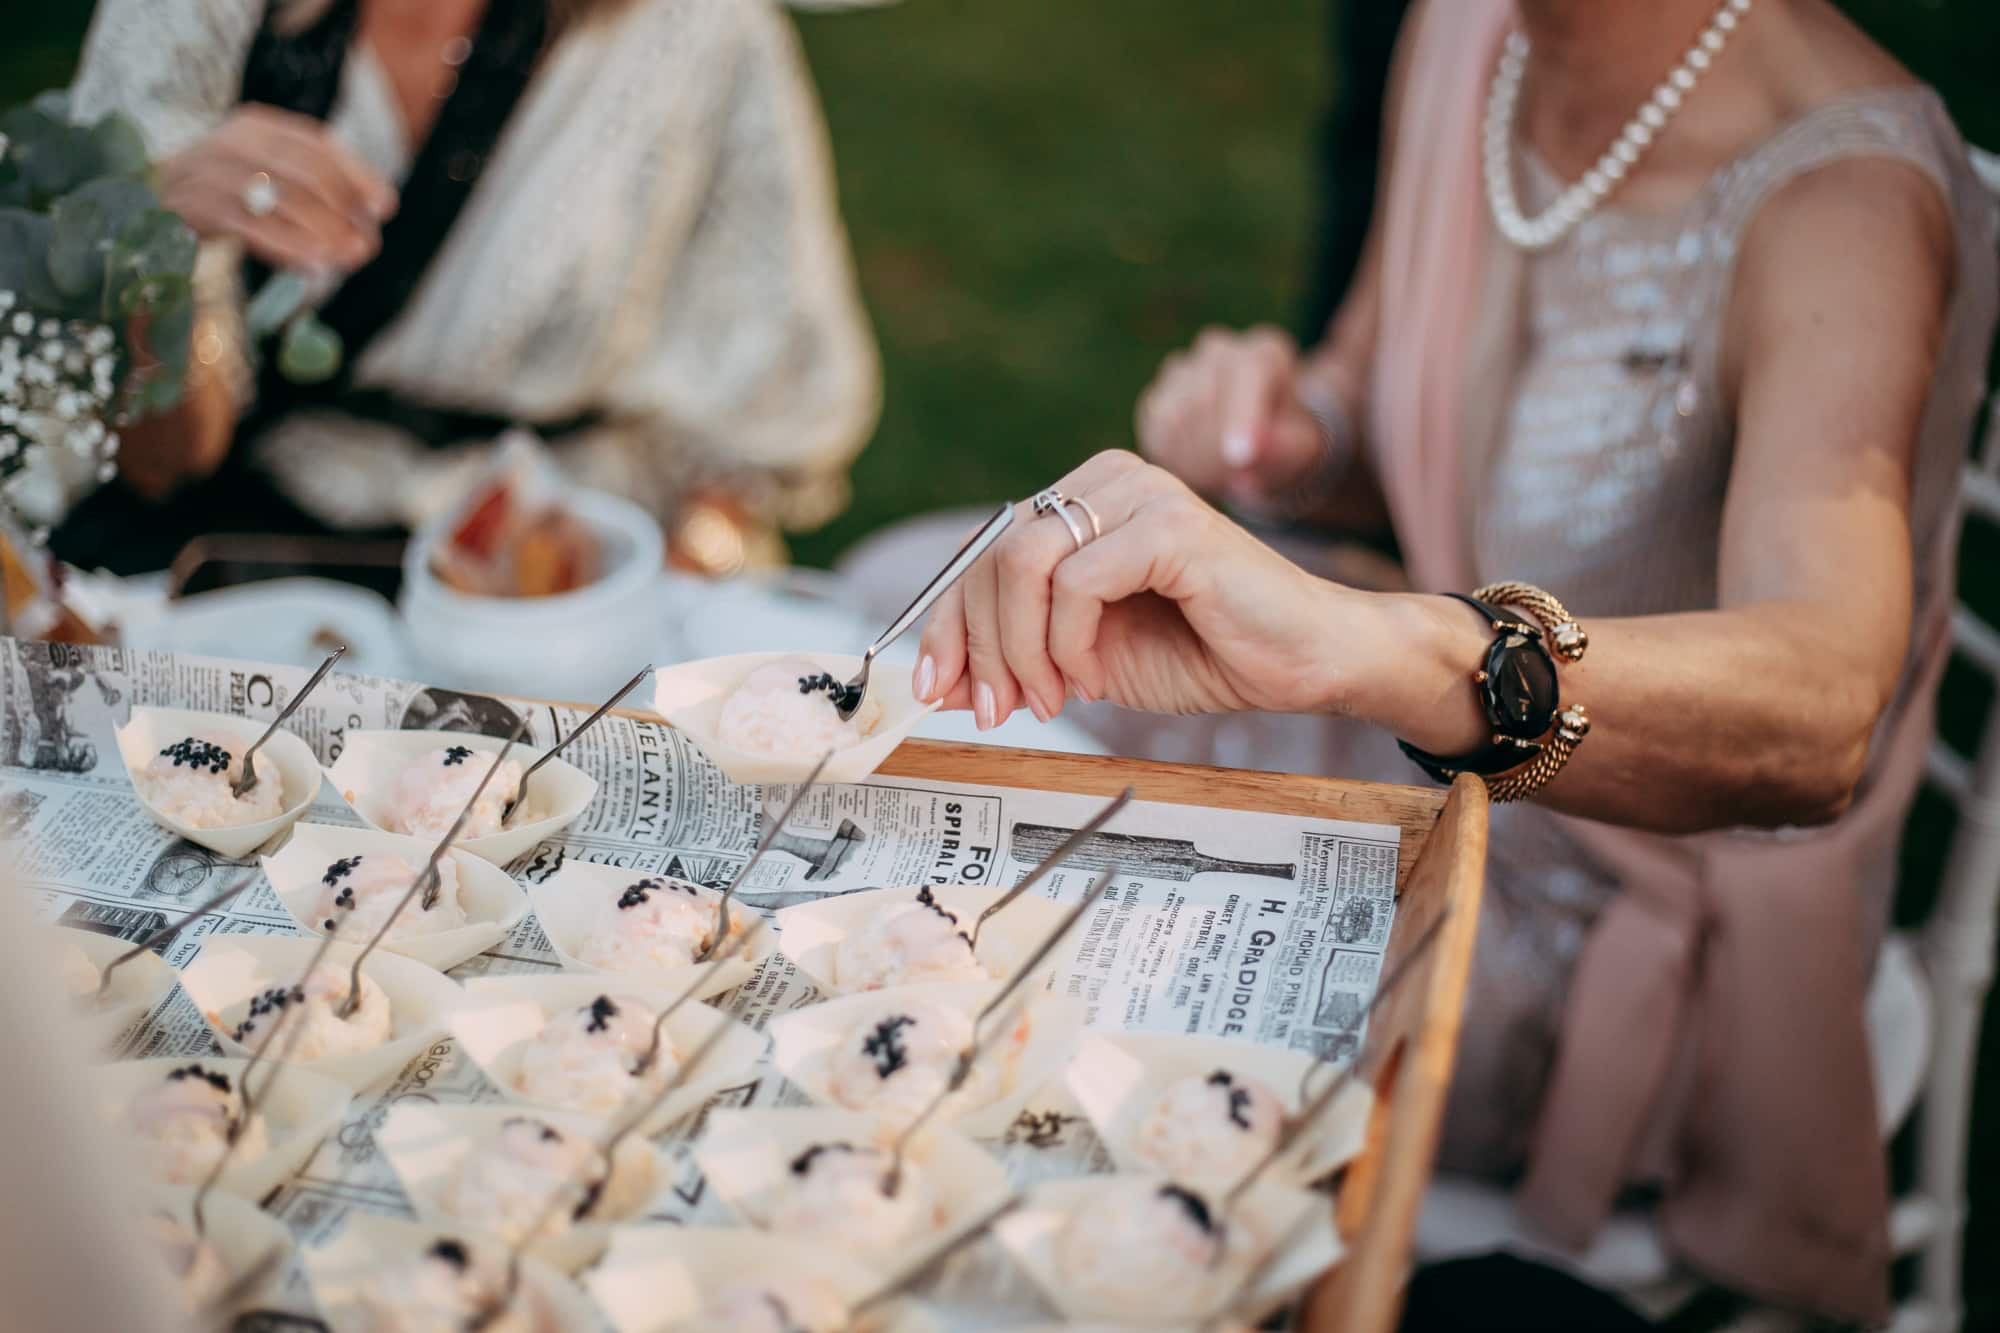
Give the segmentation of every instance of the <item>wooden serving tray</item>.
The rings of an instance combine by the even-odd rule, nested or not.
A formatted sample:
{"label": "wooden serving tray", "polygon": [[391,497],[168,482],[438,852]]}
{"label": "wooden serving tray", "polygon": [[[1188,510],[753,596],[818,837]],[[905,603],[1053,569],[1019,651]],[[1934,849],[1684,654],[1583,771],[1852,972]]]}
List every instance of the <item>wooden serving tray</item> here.
{"label": "wooden serving tray", "polygon": [[1338,1223],[1349,1253],[1310,1293],[1302,1327],[1309,1333],[1390,1333],[1399,1316],[1418,1211],[1432,1169],[1455,1055],[1483,885],[1488,812],[1486,787],[1475,778],[1461,777],[1449,792],[1342,780],[913,740],[898,749],[880,769],[885,775],[1105,795],[1133,786],[1139,799],[1398,825],[1403,831],[1398,866],[1398,908],[1384,966],[1392,968],[1441,912],[1451,911],[1435,945],[1372,1019],[1360,1059],[1372,1075],[1377,1099],[1366,1148],[1344,1173],[1338,1198]]}

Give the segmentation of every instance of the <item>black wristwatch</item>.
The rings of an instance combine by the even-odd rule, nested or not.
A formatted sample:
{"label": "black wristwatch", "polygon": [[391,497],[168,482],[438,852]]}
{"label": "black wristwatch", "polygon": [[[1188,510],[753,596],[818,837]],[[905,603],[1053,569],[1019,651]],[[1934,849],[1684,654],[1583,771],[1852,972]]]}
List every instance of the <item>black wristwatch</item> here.
{"label": "black wristwatch", "polygon": [[1518,767],[1538,755],[1560,709],[1560,693],[1555,661],[1540,627],[1466,594],[1445,594],[1468,605],[1489,622],[1495,636],[1473,678],[1483,710],[1493,730],[1489,744],[1469,754],[1452,757],[1438,756],[1399,740],[1401,750],[1433,779],[1448,784],[1459,772],[1490,776]]}

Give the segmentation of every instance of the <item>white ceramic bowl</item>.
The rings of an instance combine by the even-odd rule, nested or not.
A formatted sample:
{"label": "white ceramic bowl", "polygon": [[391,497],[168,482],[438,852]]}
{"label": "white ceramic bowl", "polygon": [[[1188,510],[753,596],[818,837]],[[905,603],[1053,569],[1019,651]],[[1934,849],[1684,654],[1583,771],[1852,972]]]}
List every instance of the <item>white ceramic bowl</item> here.
{"label": "white ceramic bowl", "polygon": [[445,586],[431,570],[431,553],[445,538],[451,521],[432,524],[413,537],[404,556],[404,582],[399,609],[424,679],[442,686],[576,702],[596,702],[660,652],[665,633],[662,533],[656,520],[638,505],[601,492],[578,490],[567,492],[562,504],[595,532],[602,544],[603,575],[577,591],[546,597],[501,598],[464,595]]}

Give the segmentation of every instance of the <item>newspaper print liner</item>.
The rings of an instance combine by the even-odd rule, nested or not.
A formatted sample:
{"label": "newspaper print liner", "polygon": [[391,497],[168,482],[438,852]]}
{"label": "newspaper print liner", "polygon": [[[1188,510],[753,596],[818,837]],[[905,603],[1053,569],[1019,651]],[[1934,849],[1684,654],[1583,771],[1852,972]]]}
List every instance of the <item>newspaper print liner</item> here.
{"label": "newspaper print liner", "polygon": [[[550,1020],[590,1003],[597,995],[630,996],[659,1011],[673,1001],[677,994],[613,977],[562,975],[487,977],[468,982],[447,1022],[452,1035],[484,1074],[513,1104],[555,1110],[571,1110],[532,1100],[518,1090],[516,1082],[523,1050]],[[691,1052],[721,1023],[732,1030],[711,1049],[695,1072],[642,1123],[640,1131],[647,1138],[659,1133],[724,1089],[752,1079],[768,1045],[762,1035],[713,1007],[690,999],[666,1020],[666,1037],[676,1051]]]}
{"label": "newspaper print liner", "polygon": [[[303,1264],[318,1312],[333,1333],[367,1333],[374,1326],[359,1303],[361,1287],[370,1279],[421,1255],[439,1240],[457,1240],[465,1245],[476,1263],[504,1281],[510,1252],[491,1237],[353,1210],[332,1240],[302,1251]],[[533,1257],[523,1257],[519,1298],[533,1301],[539,1320],[530,1324],[537,1330],[594,1330],[602,1325],[580,1288]]]}
{"label": "newspaper print liner", "polygon": [[[267,880],[296,925],[311,935],[323,936],[322,917],[314,909],[320,897],[327,868],[336,860],[355,855],[398,857],[410,865],[412,879],[423,869],[435,847],[435,841],[363,828],[301,822],[277,853],[260,858]],[[455,848],[445,854],[456,869],[460,904],[468,917],[465,926],[430,934],[385,936],[377,951],[401,955],[443,972],[497,945],[527,913],[528,898],[504,869]],[[367,934],[352,930],[339,934],[344,943],[366,944]],[[423,911],[420,899],[403,907],[402,917],[415,917]]]}
{"label": "newspaper print liner", "polygon": [[[658,989],[676,996],[708,969],[694,998],[703,999],[728,991],[750,979],[761,961],[776,950],[769,932],[760,932],[750,942],[750,951],[711,966],[690,961],[684,966],[611,971],[584,962],[577,954],[603,898],[614,899],[637,880],[649,877],[648,872],[569,859],[543,883],[529,885],[528,895],[539,923],[565,971],[602,977],[601,985],[621,983]],[[732,907],[732,934],[754,925],[757,916],[739,906]],[[706,896],[719,901],[719,891]]]}
{"label": "newspaper print liner", "polygon": [[[1193,1314],[1204,1320],[1213,1318],[1226,1303],[1252,1327],[1293,1298],[1342,1257],[1343,1249],[1335,1227],[1331,1197],[1265,1181],[1256,1182],[1234,1205],[1228,1224],[1248,1229],[1257,1243],[1240,1251],[1229,1250],[1216,1270],[1213,1303],[1201,1310],[1174,1309],[1151,1312],[1096,1301],[1069,1285],[1056,1259],[1067,1219],[1110,1181],[1132,1181],[1143,1177],[1121,1175],[1085,1177],[1045,1182],[1030,1189],[1022,1205],[995,1223],[994,1230],[1000,1244],[1067,1320],[1115,1322],[1154,1315],[1168,1320]],[[1261,1273],[1249,1291],[1241,1291],[1242,1278],[1266,1255],[1271,1238],[1279,1238],[1286,1244],[1281,1256]],[[1150,1177],[1164,1185],[1165,1177]]]}
{"label": "newspaper print liner", "polygon": [[[890,1149],[894,1138],[876,1118],[864,1113],[816,1107],[772,1110],[719,1110],[711,1114],[693,1154],[722,1201],[746,1223],[764,1230],[775,1194],[785,1186],[791,1163],[815,1145],[836,1142]],[[948,1129],[925,1129],[910,1146],[902,1189],[923,1189],[936,1207],[931,1222],[891,1250],[884,1239],[857,1231],[842,1237],[813,1239],[814,1244],[833,1242],[873,1268],[891,1272],[910,1259],[912,1246],[925,1249],[946,1243],[1005,1199],[1010,1191],[1007,1174],[998,1161],[963,1135]]]}
{"label": "newspaper print liner", "polygon": [[161,749],[194,733],[209,732],[229,737],[243,750],[256,741],[269,724],[224,713],[137,705],[126,724],[115,729],[117,745],[136,797],[156,824],[232,860],[244,857],[299,819],[316,799],[324,776],[310,747],[297,736],[281,727],[256,753],[259,781],[281,780],[284,809],[274,818],[221,828],[200,829],[165,816],[142,795],[136,775]]}
{"label": "newspaper print liner", "polygon": [[[859,655],[795,651],[750,653],[704,659],[658,669],[655,674],[655,708],[661,717],[688,737],[733,783],[745,784],[803,782],[822,757],[822,751],[782,757],[745,753],[719,741],[719,715],[726,698],[759,666],[787,659],[804,658],[842,682],[850,679],[861,669]],[[857,783],[869,777],[937,705],[917,702],[907,670],[887,665],[881,677],[873,677],[859,715],[866,735],[858,743],[836,750],[819,780],[825,784]]]}
{"label": "newspaper print liner", "polygon": [[[205,1225],[201,1238],[213,1248],[225,1271],[225,1289],[276,1256],[290,1255],[295,1243],[291,1231],[278,1219],[247,1200],[228,1193],[212,1192],[203,1205]],[[196,1187],[153,1186],[142,1197],[147,1210],[168,1213],[183,1225],[193,1228],[192,1205]],[[265,1278],[242,1293],[240,1304],[248,1305],[270,1291],[274,1280],[283,1275],[283,1260],[269,1267]]]}
{"label": "newspaper print liner", "polygon": [[[120,966],[111,976],[111,985],[100,1003],[72,1002],[93,1052],[106,1053],[137,1023],[148,1015],[175,986],[175,971],[156,954],[149,951]],[[52,942],[73,944],[101,975],[106,966],[132,949],[134,941],[94,931],[54,926]]]}
{"label": "newspaper print liner", "polygon": [[[902,986],[848,996],[805,1006],[774,1017],[767,1026],[773,1041],[773,1062],[778,1071],[822,1106],[840,1107],[830,1090],[830,1060],[843,1041],[859,1028],[917,1004],[940,1004],[962,1010],[970,1019],[998,988],[991,982],[944,982]],[[1028,1031],[1023,1048],[1002,1079],[1003,1092],[987,1104],[954,1115],[942,1109],[930,1124],[950,1125],[972,1138],[998,1137],[1008,1129],[1048,1082],[1057,1078],[1073,1051],[1082,1025],[1081,1005],[1046,991],[1032,991],[1025,985],[988,1022],[1028,1020]],[[988,1063],[1002,1060],[1005,1047],[995,1046],[981,1058]]]}
{"label": "newspaper print liner", "polygon": [[[391,1040],[371,1049],[325,1059],[288,1062],[360,1092],[396,1073],[443,1033],[445,1016],[457,1004],[459,985],[422,962],[377,950],[362,963],[362,973],[380,986],[390,1005]],[[322,946],[320,939],[230,935],[209,937],[198,956],[179,974],[182,988],[208,1020],[215,1040],[229,1056],[250,1056],[251,1050],[232,1037],[227,1017],[263,990],[298,983],[312,954]],[[345,973],[352,965],[359,947],[334,942],[319,965]],[[271,1054],[275,1058],[286,1037],[281,1030]]]}
{"label": "newspaper print liner", "polygon": [[[582,1281],[616,1333],[666,1333],[696,1318],[720,1292],[738,1281],[768,1281],[777,1275],[826,1285],[848,1302],[858,1301],[873,1293],[888,1277],[848,1255],[819,1244],[747,1228],[681,1227],[617,1227],[605,1256]],[[898,1299],[874,1309],[842,1333],[932,1333],[940,1326],[911,1301]]]}
{"label": "newspaper print liner", "polygon": [[[453,1215],[444,1202],[445,1187],[475,1145],[499,1133],[506,1122],[526,1117],[550,1124],[565,1135],[595,1144],[604,1142],[614,1127],[608,1120],[579,1113],[517,1106],[436,1105],[407,1101],[396,1104],[372,1137],[397,1177],[419,1221],[441,1228],[458,1228],[495,1236],[485,1219]],[[641,1216],[661,1190],[671,1186],[674,1168],[659,1147],[635,1136],[623,1140],[614,1151],[609,1177],[587,1220],[573,1225],[559,1235],[538,1240],[526,1251],[558,1271],[572,1275],[601,1256],[614,1225]]]}
{"label": "newspaper print liner", "polygon": [[[778,949],[828,995],[859,993],[838,974],[838,946],[886,906],[915,901],[918,887],[874,889],[834,896],[781,909],[774,915],[779,930]],[[1059,923],[1065,908],[1053,900],[1028,893],[988,921],[979,936],[978,959],[996,981],[1009,975]],[[930,886],[937,903],[958,916],[960,929],[969,935],[979,915],[1008,890],[1000,886],[954,885]],[[1053,970],[1055,953],[1047,965]]]}
{"label": "newspaper print liner", "polygon": [[[256,1202],[297,1174],[324,1140],[342,1124],[353,1096],[345,1085],[298,1067],[261,1066],[253,1078],[257,1117],[265,1122],[270,1147],[262,1154],[247,1158],[234,1153],[217,1182],[219,1190]],[[125,1060],[92,1069],[89,1086],[101,1105],[106,1122],[118,1133],[133,1099],[164,1080],[172,1070],[196,1064],[211,1072],[227,1075],[240,1095],[244,1059],[210,1056]],[[154,1184],[174,1184],[155,1179]]]}
{"label": "newspaper print liner", "polygon": [[[1146,1158],[1138,1147],[1138,1129],[1168,1085],[1184,1077],[1204,1078],[1219,1069],[1251,1078],[1265,1085],[1279,1100],[1288,1116],[1298,1113],[1300,1079],[1314,1062],[1310,1053],[1228,1038],[1172,1033],[1086,1034],[1069,1066],[1064,1081],[1120,1171],[1159,1172],[1165,1165]],[[1372,1089],[1357,1078],[1267,1173],[1267,1178],[1302,1184],[1318,1179],[1355,1157],[1363,1149],[1373,1105]],[[1314,1091],[1338,1075],[1331,1065],[1314,1075]],[[1234,1181],[1189,1180],[1188,1185],[1228,1187]]]}
{"label": "newspaper print liner", "polygon": [[[348,732],[341,755],[325,773],[343,799],[369,827],[389,832],[384,816],[396,780],[406,768],[430,751],[461,745],[492,758],[506,745],[506,738],[454,731],[363,730]],[[564,759],[556,757],[529,780],[524,805],[513,823],[497,834],[457,839],[453,847],[503,867],[579,818],[596,794],[597,781]],[[518,761],[524,771],[542,756],[543,750],[517,743],[509,754],[509,761]]]}

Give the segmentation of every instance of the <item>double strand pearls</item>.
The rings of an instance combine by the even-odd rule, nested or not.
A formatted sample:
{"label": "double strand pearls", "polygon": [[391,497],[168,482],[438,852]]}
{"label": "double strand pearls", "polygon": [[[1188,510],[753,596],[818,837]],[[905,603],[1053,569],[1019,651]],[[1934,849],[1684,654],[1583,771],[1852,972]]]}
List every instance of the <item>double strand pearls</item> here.
{"label": "double strand pearls", "polygon": [[1499,231],[1515,246],[1532,251],[1544,250],[1564,237],[1611,194],[1684,101],[1751,6],[1752,0],[1726,0],[1680,61],[1580,180],[1566,188],[1546,211],[1531,219],[1522,214],[1514,188],[1513,153],[1515,111],[1530,44],[1518,31],[1508,36],[1493,78],[1483,126],[1484,180],[1489,206]]}

